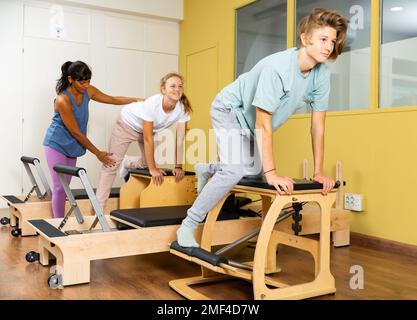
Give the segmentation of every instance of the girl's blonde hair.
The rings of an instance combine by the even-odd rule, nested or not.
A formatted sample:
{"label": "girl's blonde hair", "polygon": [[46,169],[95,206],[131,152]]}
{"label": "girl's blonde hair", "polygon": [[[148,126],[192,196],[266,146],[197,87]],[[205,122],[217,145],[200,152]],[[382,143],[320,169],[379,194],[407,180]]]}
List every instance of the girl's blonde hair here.
{"label": "girl's blonde hair", "polygon": [[311,35],[312,30],[322,27],[326,27],[326,26],[334,28],[336,31],[336,43],[333,51],[330,55],[329,59],[334,60],[341,54],[346,40],[346,36],[348,24],[346,18],[339,12],[335,10],[328,9],[322,8],[316,8],[311,11],[309,15],[301,19],[298,25],[298,38],[299,46],[302,46],[301,35],[304,33],[308,35]]}
{"label": "girl's blonde hair", "polygon": [[[160,89],[164,88],[166,84],[167,80],[173,77],[177,77],[178,78],[184,83],[184,79],[183,78],[180,74],[173,72],[171,72],[162,77],[160,81]],[[193,110],[190,102],[184,93],[180,99],[181,103],[183,104],[185,113],[190,114]]]}

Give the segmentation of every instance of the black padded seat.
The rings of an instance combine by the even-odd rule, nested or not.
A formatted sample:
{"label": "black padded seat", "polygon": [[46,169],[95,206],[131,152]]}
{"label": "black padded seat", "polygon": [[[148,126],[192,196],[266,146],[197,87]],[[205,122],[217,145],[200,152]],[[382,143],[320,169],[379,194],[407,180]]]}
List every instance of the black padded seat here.
{"label": "black padded seat", "polygon": [[[179,225],[186,216],[187,214],[187,210],[192,206],[188,205],[182,206],[172,206],[162,207],[144,208],[122,209],[113,210],[110,214],[110,216],[141,227],[150,227],[170,225]],[[235,213],[223,211],[219,214],[218,220],[226,220],[237,219],[240,217]]]}
{"label": "black padded seat", "polygon": [[[85,189],[73,189],[71,190],[76,200],[88,199],[88,196]],[[112,188],[110,193],[109,198],[119,198],[120,194],[120,188]],[[96,189],[93,189],[94,193],[96,192]]]}
{"label": "black padded seat", "polygon": [[[146,169],[132,169],[128,170],[128,173],[131,174],[138,174],[151,177],[151,175],[148,168],[144,168]],[[172,171],[171,169],[160,169],[163,170],[167,175],[168,176],[173,176]],[[195,174],[194,172],[186,171],[185,172],[185,176],[194,176]]]}
{"label": "black padded seat", "polygon": [[[241,179],[237,185],[245,186],[250,187],[275,190],[275,187],[270,185],[266,182],[265,178],[255,178],[248,176]],[[295,181],[294,186],[294,191],[309,190],[319,190],[323,188],[322,184],[312,180],[300,179],[292,179]],[[335,184],[335,189],[341,184],[337,181]]]}

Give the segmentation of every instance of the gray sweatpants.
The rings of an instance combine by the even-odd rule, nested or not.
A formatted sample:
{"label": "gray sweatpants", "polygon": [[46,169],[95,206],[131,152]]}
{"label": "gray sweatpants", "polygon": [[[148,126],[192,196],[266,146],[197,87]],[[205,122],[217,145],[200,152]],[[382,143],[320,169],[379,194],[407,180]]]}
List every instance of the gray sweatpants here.
{"label": "gray sweatpants", "polygon": [[199,223],[203,221],[208,213],[241,179],[244,175],[259,175],[262,171],[262,167],[259,155],[256,141],[251,136],[249,130],[242,128],[238,121],[234,110],[224,106],[219,95],[213,101],[210,112],[214,130],[216,134],[220,163],[210,165],[209,169],[214,175],[199,194],[192,206],[187,213],[187,217],[183,220],[182,224],[192,229],[196,229]]}

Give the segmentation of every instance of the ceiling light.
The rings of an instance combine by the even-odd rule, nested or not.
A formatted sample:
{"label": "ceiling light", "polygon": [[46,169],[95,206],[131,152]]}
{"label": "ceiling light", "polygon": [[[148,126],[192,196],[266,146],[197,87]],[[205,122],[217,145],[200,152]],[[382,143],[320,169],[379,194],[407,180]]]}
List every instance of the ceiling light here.
{"label": "ceiling light", "polygon": [[403,9],[403,7],[397,6],[396,7],[392,7],[391,6],[390,11],[395,12],[402,11]]}

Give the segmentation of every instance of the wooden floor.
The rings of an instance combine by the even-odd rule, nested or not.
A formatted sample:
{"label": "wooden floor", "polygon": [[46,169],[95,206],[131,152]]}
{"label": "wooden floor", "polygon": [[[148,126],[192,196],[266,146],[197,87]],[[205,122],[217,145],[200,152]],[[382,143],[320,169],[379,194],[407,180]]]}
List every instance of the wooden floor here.
{"label": "wooden floor", "polygon": [[[38,262],[30,264],[25,261],[25,254],[31,250],[38,250],[36,237],[13,238],[10,234],[10,227],[0,226],[0,299],[88,299],[100,300],[104,299],[169,300],[184,299],[167,285],[170,280],[199,274],[199,267],[168,253],[153,254],[95,261],[91,264],[91,282],[87,284],[71,286],[60,289],[50,289],[47,284],[50,267],[42,267]],[[314,299],[359,299],[363,300],[374,299],[417,299],[417,259],[396,254],[376,251],[372,249],[352,245],[351,247],[331,248],[331,270],[336,279],[337,294],[333,296],[322,296]],[[278,262],[282,270],[279,276],[291,283],[305,282],[313,279],[313,261],[309,254],[283,246],[278,249]],[[201,292],[215,299],[240,300],[252,299],[251,284],[240,280],[231,280],[226,282],[200,287]],[[350,267],[360,265],[364,271],[364,289],[351,289],[349,283],[354,274],[350,274]],[[234,257],[250,258],[254,251],[249,244],[232,253]],[[0,216],[6,216],[5,211],[0,210]]]}

